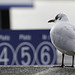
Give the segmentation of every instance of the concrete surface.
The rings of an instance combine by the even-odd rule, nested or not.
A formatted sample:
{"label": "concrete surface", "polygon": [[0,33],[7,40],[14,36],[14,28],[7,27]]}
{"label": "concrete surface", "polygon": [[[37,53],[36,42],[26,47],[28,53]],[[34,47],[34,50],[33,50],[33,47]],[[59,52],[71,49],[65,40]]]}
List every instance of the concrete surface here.
{"label": "concrete surface", "polygon": [[11,65],[13,66],[0,66],[0,75],[75,75],[75,68],[69,67],[65,67],[63,68],[50,66],[49,65],[45,66],[41,65],[43,66],[17,66],[19,65],[15,66]]}

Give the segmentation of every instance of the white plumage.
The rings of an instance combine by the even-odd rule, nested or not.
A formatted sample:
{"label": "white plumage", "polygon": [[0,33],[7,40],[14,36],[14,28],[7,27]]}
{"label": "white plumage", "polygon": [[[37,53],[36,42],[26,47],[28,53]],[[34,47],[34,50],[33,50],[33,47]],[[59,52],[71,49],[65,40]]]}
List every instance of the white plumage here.
{"label": "white plumage", "polygon": [[[74,57],[75,53],[75,26],[71,24],[70,23],[66,15],[65,14],[61,14],[61,13],[57,15],[54,20],[47,21],[50,22],[54,22],[55,23],[51,29],[50,34],[51,40],[54,46],[60,51],[64,54],[71,55]],[[73,61],[74,63],[74,59],[73,57]],[[73,62],[72,67],[74,64]],[[63,63],[62,62],[62,64],[63,64]]]}

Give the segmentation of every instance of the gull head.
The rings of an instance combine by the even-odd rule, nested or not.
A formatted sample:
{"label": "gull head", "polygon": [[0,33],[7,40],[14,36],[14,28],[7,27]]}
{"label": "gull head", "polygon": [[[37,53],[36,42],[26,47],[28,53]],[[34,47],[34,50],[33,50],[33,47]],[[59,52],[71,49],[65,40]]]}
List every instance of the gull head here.
{"label": "gull head", "polygon": [[67,16],[64,14],[60,13],[56,15],[55,19],[49,20],[48,23],[54,22],[58,22],[62,21],[65,22],[63,21],[67,22],[68,20]]}

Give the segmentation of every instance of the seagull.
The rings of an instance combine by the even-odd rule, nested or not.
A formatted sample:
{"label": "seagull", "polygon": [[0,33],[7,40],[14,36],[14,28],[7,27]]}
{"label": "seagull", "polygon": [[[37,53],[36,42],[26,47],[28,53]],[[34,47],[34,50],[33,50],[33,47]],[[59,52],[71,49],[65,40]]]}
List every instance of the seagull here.
{"label": "seagull", "polygon": [[56,15],[55,19],[49,20],[48,23],[52,23],[53,21],[54,24],[51,29],[50,32],[51,41],[52,43],[56,48],[58,50],[62,53],[62,62],[61,67],[62,67],[66,66],[64,64],[64,54],[66,54],[72,56],[72,66],[70,67],[74,67],[74,62],[75,48],[75,26],[71,24],[70,23],[67,16],[65,14],[61,13],[60,13]]}

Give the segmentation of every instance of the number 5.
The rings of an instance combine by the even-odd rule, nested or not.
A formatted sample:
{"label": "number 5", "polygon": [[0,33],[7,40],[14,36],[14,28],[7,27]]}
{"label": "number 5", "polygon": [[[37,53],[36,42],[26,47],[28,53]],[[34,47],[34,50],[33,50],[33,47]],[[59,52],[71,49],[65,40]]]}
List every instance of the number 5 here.
{"label": "number 5", "polygon": [[25,51],[28,51],[29,49],[29,47],[22,47],[21,50],[21,58],[24,59],[22,58],[27,57],[28,58],[26,62],[23,60],[21,61],[22,65],[29,65],[30,61],[31,61],[31,57],[29,53]]}

